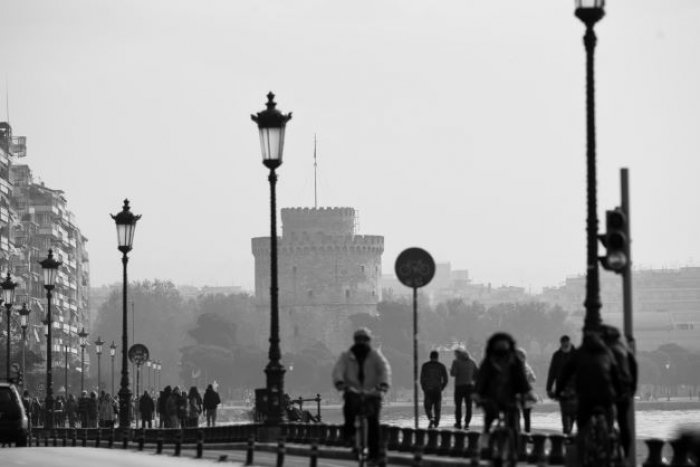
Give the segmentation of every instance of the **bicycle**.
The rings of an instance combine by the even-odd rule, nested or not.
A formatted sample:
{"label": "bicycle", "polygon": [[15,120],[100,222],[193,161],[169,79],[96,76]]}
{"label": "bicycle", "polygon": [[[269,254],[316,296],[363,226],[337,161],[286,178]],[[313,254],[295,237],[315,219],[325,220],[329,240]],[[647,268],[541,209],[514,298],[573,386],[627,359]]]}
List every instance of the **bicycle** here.
{"label": "bicycle", "polygon": [[593,414],[587,423],[580,431],[578,435],[579,455],[582,467],[602,467],[620,465],[624,462],[624,458],[618,432],[614,425],[610,423],[608,416],[603,408],[598,407],[594,409]]}
{"label": "bicycle", "polygon": [[359,467],[364,467],[368,464],[369,458],[368,433],[369,429],[368,424],[368,417],[373,414],[371,405],[367,403],[368,399],[380,397],[380,393],[375,390],[368,390],[349,388],[345,391],[357,396],[358,409],[355,418],[355,431],[353,447],[357,457]]}
{"label": "bicycle", "polygon": [[488,453],[494,467],[502,467],[506,466],[515,467],[518,461],[517,438],[517,429],[510,425],[506,419],[506,414],[502,411],[498,409],[498,417],[495,424],[489,432],[488,447]]}

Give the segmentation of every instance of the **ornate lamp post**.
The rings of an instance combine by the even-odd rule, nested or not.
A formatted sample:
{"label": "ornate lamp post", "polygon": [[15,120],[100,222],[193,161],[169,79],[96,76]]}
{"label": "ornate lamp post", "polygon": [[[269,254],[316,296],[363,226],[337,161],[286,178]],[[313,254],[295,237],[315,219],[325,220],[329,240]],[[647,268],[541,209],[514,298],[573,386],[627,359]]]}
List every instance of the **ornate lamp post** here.
{"label": "ornate lamp post", "polygon": [[39,262],[43,271],[43,280],[47,298],[47,310],[45,323],[46,327],[47,358],[46,361],[46,387],[45,410],[46,410],[45,425],[49,427],[53,426],[53,409],[52,366],[53,362],[52,357],[52,326],[51,309],[52,291],[54,290],[57,273],[59,267],[62,263],[54,259],[52,249],[49,249],[47,258]]}
{"label": "ornate lamp post", "polygon": [[101,383],[101,356],[103,349],[104,342],[101,340],[101,336],[98,336],[98,338],[95,342],[95,350],[97,355],[98,371],[97,391],[100,395]]}
{"label": "ornate lamp post", "polygon": [[85,371],[84,367],[85,355],[85,349],[87,345],[87,338],[89,334],[86,332],[84,326],[78,334],[79,340],[79,344],[81,348],[81,395],[84,390],[84,377]]}
{"label": "ornate lamp post", "polygon": [[282,401],[285,370],[281,362],[281,356],[279,330],[278,285],[277,256],[276,209],[276,189],[277,175],[275,171],[281,164],[283,152],[286,123],[291,119],[291,113],[285,115],[278,110],[274,101],[274,95],[271,91],[267,96],[266,109],[250,117],[258,124],[263,162],[269,170],[271,226],[270,242],[271,252],[271,268],[270,297],[271,313],[269,361],[265,369],[268,400],[268,416],[265,423],[272,426],[278,426],[283,420]]}
{"label": "ornate lamp post", "polygon": [[162,362],[158,361],[157,366],[157,386],[158,390],[160,389],[161,385],[161,380],[162,366]]}
{"label": "ornate lamp post", "polygon": [[65,396],[67,402],[69,390],[68,376],[69,368],[68,356],[69,350],[69,343],[67,339],[65,342],[61,339],[59,340],[63,347],[65,354],[65,363],[64,361],[65,369],[65,380],[64,378]]}
{"label": "ornate lamp post", "polygon": [[147,386],[146,384],[147,391],[149,387],[150,389],[151,383],[151,368],[153,364],[152,363],[149,359],[147,362],[146,360],[147,374]]}
{"label": "ornate lamp post", "polygon": [[114,396],[114,364],[116,352],[116,345],[114,340],[110,346],[111,368],[111,395]]}
{"label": "ornate lamp post", "polygon": [[26,349],[26,331],[28,327],[28,322],[30,311],[25,302],[19,311],[20,319],[20,323],[22,330],[22,371],[24,376],[22,385],[24,389],[24,379],[26,379],[26,369],[25,365]]}
{"label": "ornate lamp post", "polygon": [[601,305],[599,285],[598,250],[598,230],[596,182],[596,151],[595,106],[594,59],[594,52],[597,41],[593,26],[604,16],[604,0],[575,0],[576,7],[575,14],[586,26],[584,42],[586,53],[586,101],[587,151],[586,155],[587,165],[587,263],[585,309],[584,331],[594,331],[598,329],[602,322],[600,311]]}
{"label": "ornate lamp post", "polygon": [[4,280],[0,285],[2,288],[2,297],[6,309],[7,319],[7,342],[6,369],[7,381],[10,381],[10,363],[11,341],[11,330],[10,325],[12,308],[14,301],[15,288],[17,284],[11,280],[9,269]]}
{"label": "ornate lamp post", "polygon": [[128,350],[128,327],[127,318],[128,314],[127,305],[127,289],[128,285],[127,274],[128,254],[132,249],[134,233],[137,221],[142,217],[139,215],[135,215],[131,212],[128,199],[125,199],[122,211],[116,215],[112,215],[116,225],[118,240],[118,250],[122,252],[123,276],[123,304],[122,337],[122,368],[119,395],[119,421],[120,427],[125,429],[130,426],[129,415],[129,407],[131,403],[131,392],[129,388],[129,376],[127,352]]}

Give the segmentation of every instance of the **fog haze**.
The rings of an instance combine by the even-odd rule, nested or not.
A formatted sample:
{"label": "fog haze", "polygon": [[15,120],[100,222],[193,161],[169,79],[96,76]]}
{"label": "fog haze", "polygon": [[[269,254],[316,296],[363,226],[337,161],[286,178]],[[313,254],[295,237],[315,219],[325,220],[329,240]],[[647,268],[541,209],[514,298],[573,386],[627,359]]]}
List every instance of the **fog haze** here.
{"label": "fog haze", "polygon": [[[319,206],[352,206],[360,211],[360,233],[385,235],[384,273],[392,272],[394,259],[407,246],[421,246],[458,269],[468,269],[474,281],[538,288],[560,282],[566,275],[583,273],[585,262],[585,119],[583,26],[573,15],[574,1],[416,2],[378,0],[347,2],[303,1],[65,1],[3,0],[0,22],[0,80],[8,81],[10,122],[15,134],[28,137],[28,157],[24,160],[47,185],[63,190],[89,243],[92,285],[119,282],[121,270],[113,223],[107,214],[119,212],[124,196],[143,217],[138,226],[129,271],[131,279],[161,278],[197,285],[254,285],[251,237],[269,235],[268,172],[261,164],[257,130],[249,115],[262,109],[269,89],[277,93],[278,109],[295,114],[288,126],[284,165],[279,170],[278,207],[313,206],[313,140],[318,137]],[[600,214],[619,203],[619,167],[630,167],[634,262],[638,266],[658,267],[697,264],[700,257],[700,185],[700,86],[700,4],[693,0],[620,0],[608,2],[606,16],[597,27],[596,68]]]}

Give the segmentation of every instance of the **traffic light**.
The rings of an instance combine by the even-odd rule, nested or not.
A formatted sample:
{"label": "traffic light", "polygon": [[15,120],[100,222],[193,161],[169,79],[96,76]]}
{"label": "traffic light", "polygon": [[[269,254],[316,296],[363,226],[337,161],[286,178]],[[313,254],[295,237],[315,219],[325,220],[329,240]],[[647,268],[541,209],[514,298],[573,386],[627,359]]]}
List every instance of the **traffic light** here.
{"label": "traffic light", "polygon": [[618,273],[622,273],[627,265],[628,259],[626,254],[628,241],[627,234],[627,220],[623,211],[619,207],[612,210],[606,211],[606,233],[600,236],[601,241],[607,250],[606,255],[601,258],[601,263],[604,268]]}

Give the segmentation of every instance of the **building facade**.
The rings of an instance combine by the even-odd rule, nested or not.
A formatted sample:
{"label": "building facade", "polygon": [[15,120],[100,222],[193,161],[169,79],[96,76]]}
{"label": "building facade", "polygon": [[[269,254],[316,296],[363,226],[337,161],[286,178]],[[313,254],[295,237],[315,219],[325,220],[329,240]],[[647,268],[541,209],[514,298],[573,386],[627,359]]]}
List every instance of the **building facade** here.
{"label": "building facade", "polygon": [[[284,352],[298,352],[320,341],[337,354],[351,343],[352,331],[350,315],[364,313],[376,315],[377,305],[380,300],[381,258],[384,248],[383,236],[358,235],[356,231],[357,216],[354,208],[288,208],[281,211],[282,235],[278,240],[278,272],[280,319],[280,335]],[[255,291],[256,305],[261,313],[269,313],[270,299],[270,237],[252,238],[252,249],[255,260]]]}
{"label": "building facade", "polygon": [[[0,155],[2,166],[0,170],[5,182],[0,182],[0,191],[4,195],[0,199],[0,219],[3,207],[8,211],[9,223],[2,225],[2,269],[11,273],[18,284],[15,293],[16,304],[27,303],[31,311],[27,335],[29,348],[41,356],[46,356],[46,342],[43,322],[46,314],[46,292],[43,286],[43,275],[39,261],[46,257],[49,249],[53,250],[55,258],[63,263],[58,272],[52,299],[52,353],[55,367],[64,369],[67,358],[70,375],[80,368],[80,350],[77,333],[84,327],[89,330],[89,258],[86,247],[87,240],[78,226],[74,214],[67,209],[67,201],[62,191],[50,188],[35,180],[29,165],[16,163],[17,153],[10,150]],[[59,394],[64,381],[60,371],[55,373],[55,389]],[[10,197],[4,198],[5,185],[9,188]],[[89,357],[86,351],[86,371],[89,364]],[[7,237],[8,250],[3,246]],[[3,150],[9,144],[2,143]],[[24,155],[24,140],[21,155]]]}

